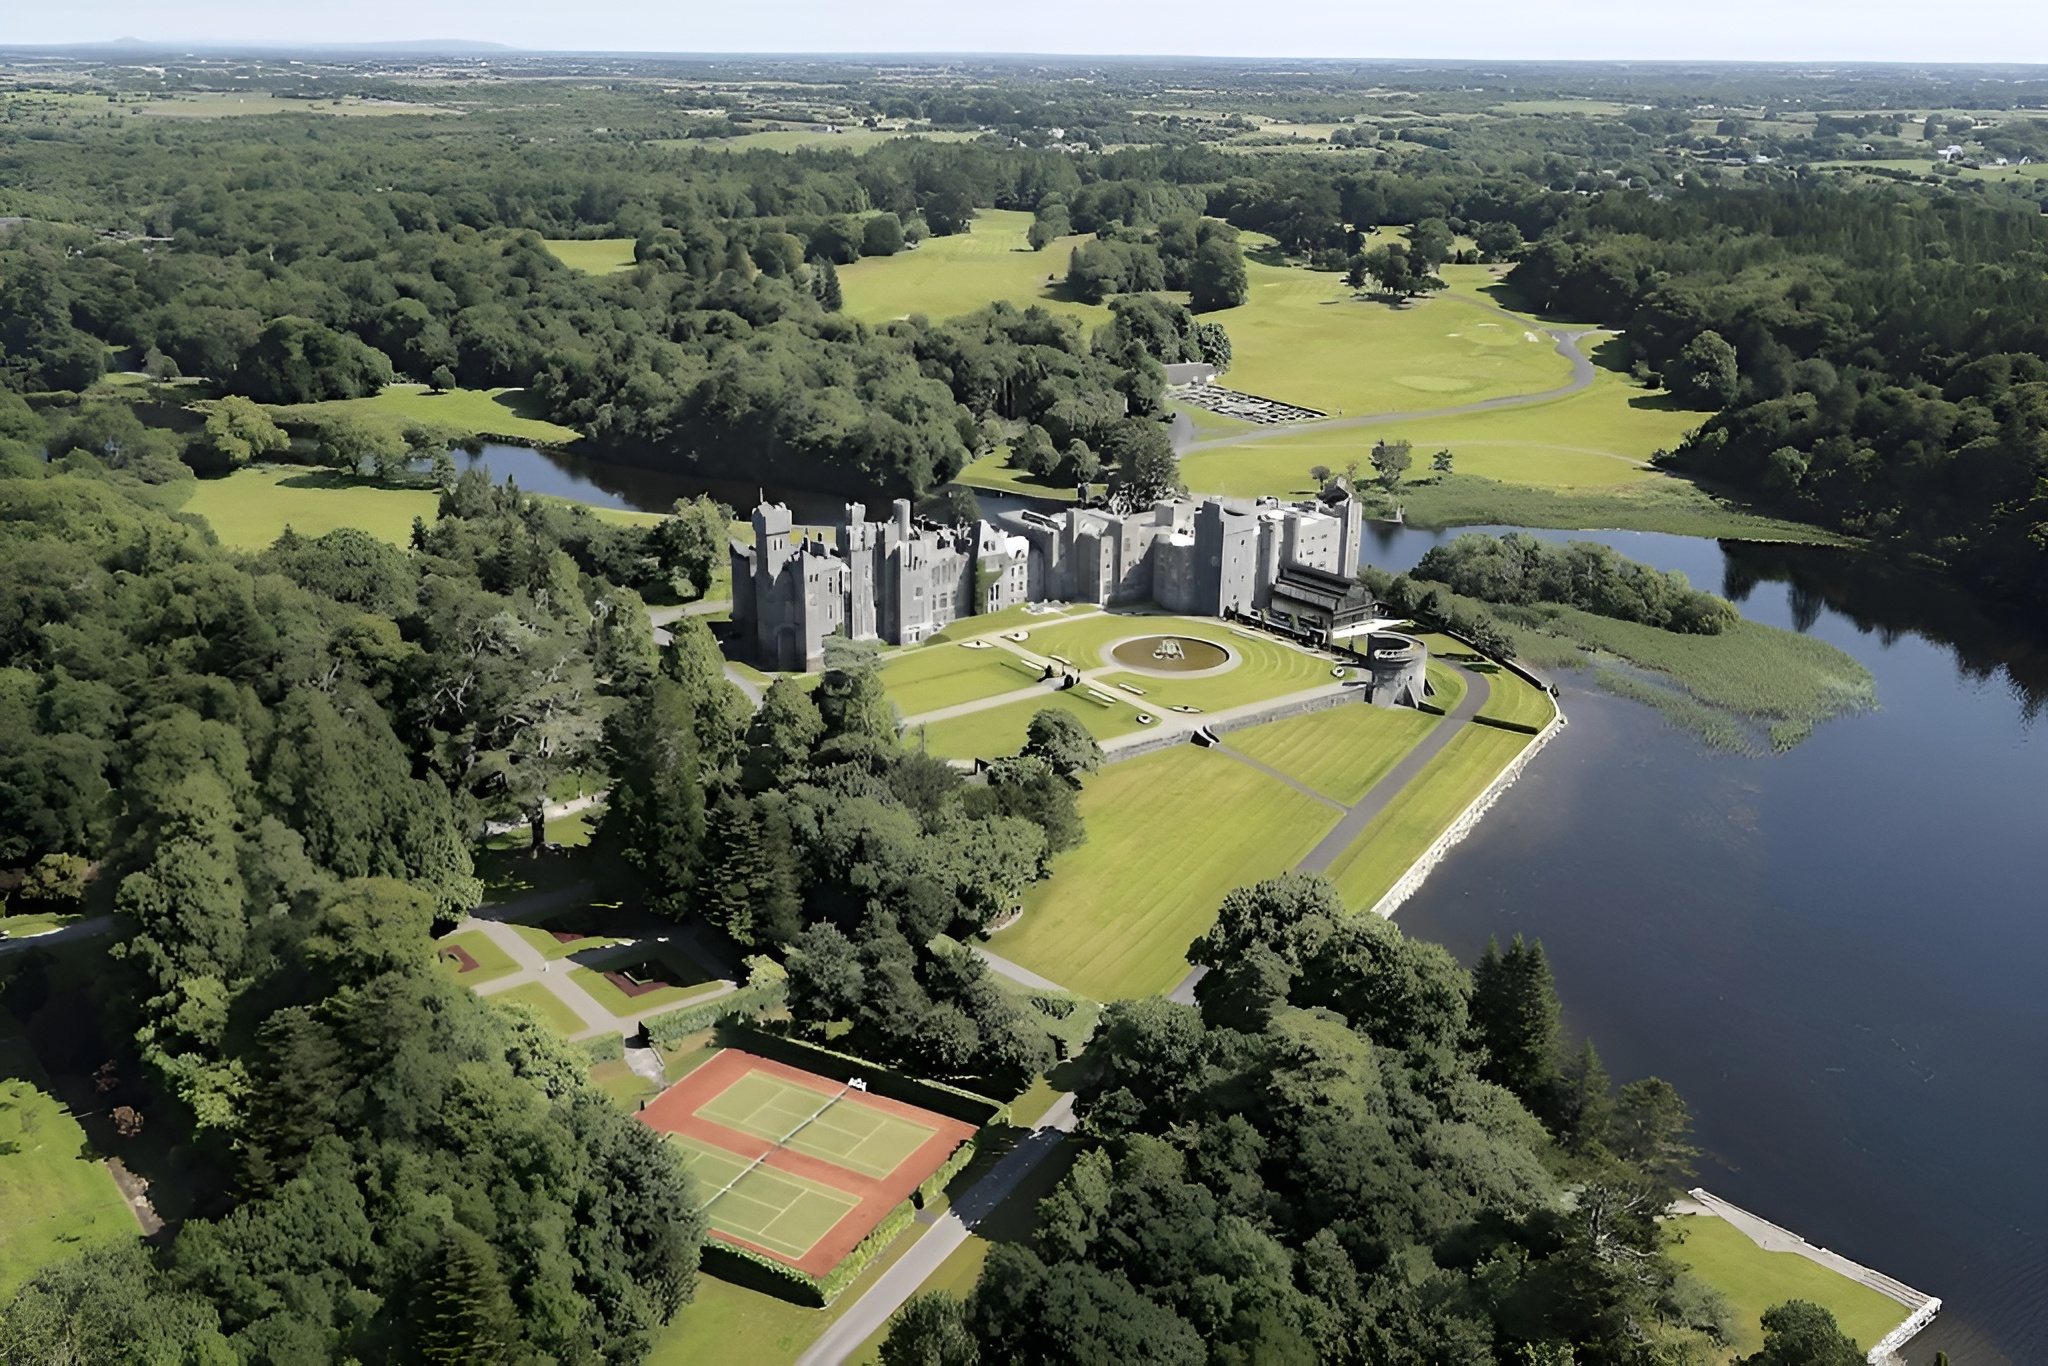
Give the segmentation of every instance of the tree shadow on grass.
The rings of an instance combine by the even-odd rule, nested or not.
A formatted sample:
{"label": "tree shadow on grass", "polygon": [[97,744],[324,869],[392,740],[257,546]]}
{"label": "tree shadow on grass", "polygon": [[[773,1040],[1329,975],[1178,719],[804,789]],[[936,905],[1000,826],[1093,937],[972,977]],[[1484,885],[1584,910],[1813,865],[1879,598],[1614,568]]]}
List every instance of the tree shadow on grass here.
{"label": "tree shadow on grass", "polygon": [[531,391],[523,388],[515,388],[490,396],[493,403],[508,410],[515,416],[523,419],[545,421],[552,420],[545,400]]}

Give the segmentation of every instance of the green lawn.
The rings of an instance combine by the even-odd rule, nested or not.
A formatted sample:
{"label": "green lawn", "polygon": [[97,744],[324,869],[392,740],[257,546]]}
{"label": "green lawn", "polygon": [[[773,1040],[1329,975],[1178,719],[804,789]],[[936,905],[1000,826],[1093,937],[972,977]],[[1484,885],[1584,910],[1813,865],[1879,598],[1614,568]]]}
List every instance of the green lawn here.
{"label": "green lawn", "polygon": [[433,422],[477,436],[498,436],[547,445],[563,445],[580,439],[578,431],[546,420],[542,401],[524,389],[452,390],[437,394],[424,385],[394,382],[373,397],[273,408],[280,420],[306,421],[340,415],[401,423]]}
{"label": "green lawn", "polygon": [[1136,719],[1146,700],[1122,695],[1108,702],[1093,701],[1086,686],[1073,690],[1050,692],[1041,698],[1029,698],[918,727],[908,737],[914,745],[920,738],[932,754],[951,759],[992,758],[1015,754],[1023,747],[1031,718],[1042,709],[1053,708],[1072,712],[1099,742],[1147,728]]}
{"label": "green lawn", "polygon": [[1190,942],[1207,929],[1223,896],[1232,889],[1290,870],[1335,822],[1335,811],[1230,757],[1189,745],[1111,765],[1089,779],[1081,798],[1088,842],[1055,858],[1051,878],[1032,886],[1020,922],[994,937],[993,950],[1074,991],[1101,1001],[1159,993],[1171,988],[1187,971],[1184,955]]}
{"label": "green lawn", "polygon": [[48,1081],[24,1039],[10,1032],[0,1034],[0,1303],[41,1270],[100,1244],[140,1236],[139,1228],[106,1167],[90,1153],[84,1130],[49,1090]]}
{"label": "green lawn", "polygon": [[549,252],[567,266],[590,274],[606,274],[629,269],[634,265],[636,241],[632,238],[610,238],[606,239],[547,239],[544,244]]}
{"label": "green lawn", "polygon": [[512,974],[518,970],[518,966],[506,951],[501,948],[482,930],[469,930],[447,936],[438,942],[442,949],[459,948],[467,952],[477,963],[477,967],[467,972],[458,972],[455,960],[442,959],[444,969],[456,977],[460,984],[472,987]]}
{"label": "green lawn", "polygon": [[[704,994],[715,980],[715,974],[692,959],[679,948],[672,944],[652,946],[641,950],[621,952],[606,961],[602,968],[574,967],[569,975],[602,1006],[618,1015],[630,1015],[673,1004]],[[629,996],[605,977],[603,972],[631,966],[647,959],[657,960],[661,965],[661,979],[672,984],[650,992]]]}
{"label": "green lawn", "polygon": [[266,466],[242,470],[226,478],[199,480],[183,510],[203,516],[222,543],[237,549],[260,550],[272,544],[288,525],[304,537],[317,537],[342,526],[355,527],[392,544],[409,545],[414,519],[419,518],[431,523],[437,518],[438,493],[424,489],[394,489],[360,483],[327,470],[285,466]]}
{"label": "green lawn", "polygon": [[581,1017],[542,983],[537,981],[522,984],[491,995],[486,998],[495,1004],[523,1007],[532,1011],[553,1031],[565,1037],[580,1033],[585,1028]]}
{"label": "green lawn", "polygon": [[1765,1310],[1791,1299],[1804,1299],[1830,1310],[1843,1331],[1865,1352],[1908,1316],[1903,1305],[1794,1253],[1765,1251],[1727,1221],[1711,1216],[1680,1216],[1665,1221],[1664,1227],[1671,1256],[1725,1296],[1735,1312],[1737,1336],[1734,1346],[1740,1354],[1756,1352],[1762,1345],[1760,1317]]}
{"label": "green lawn", "polygon": [[976,312],[995,300],[1007,300],[1021,308],[1034,304],[1083,320],[1089,330],[1110,320],[1108,308],[1067,299],[1063,285],[1047,277],[1063,281],[1072,249],[1086,238],[1079,236],[1060,239],[1037,253],[1030,250],[1025,239],[1033,216],[1028,212],[985,209],[979,212],[968,233],[925,239],[917,248],[889,257],[869,258],[838,269],[847,314],[873,324],[918,313],[940,320]]}
{"label": "green lawn", "polygon": [[637,1112],[642,1103],[658,1095],[661,1088],[651,1080],[632,1071],[623,1059],[612,1059],[592,1067],[589,1078],[592,1085],[609,1098],[621,1109],[629,1113]]}
{"label": "green lawn", "polygon": [[0,940],[33,937],[59,929],[79,919],[79,915],[54,912],[38,912],[13,915],[0,915]]}
{"label": "green lawn", "polygon": [[1465,666],[1486,676],[1489,687],[1488,699],[1478,712],[1479,717],[1542,729],[1556,715],[1556,706],[1548,693],[1532,685],[1511,671],[1489,662],[1473,662]]}
{"label": "green lawn", "polygon": [[1542,332],[1476,309],[1458,298],[1436,298],[1397,307],[1355,296],[1338,274],[1247,262],[1250,295],[1245,305],[1210,316],[1227,328],[1233,347],[1233,366],[1220,382],[1232,388],[1313,408],[1335,416],[1427,409],[1561,387],[1570,380],[1570,365]]}
{"label": "green lawn", "polygon": [[1154,675],[1120,670],[1102,676],[1107,691],[1120,692],[1115,684],[1127,682],[1145,690],[1140,704],[1153,713],[1182,704],[1213,711],[1305,691],[1336,681],[1332,663],[1253,632],[1239,633],[1220,621],[1195,618],[1102,613],[1069,623],[1031,629],[1022,647],[1038,655],[1058,654],[1085,671],[1115,665],[1109,647],[1124,638],[1162,634],[1209,641],[1232,651],[1240,660],[1235,668],[1212,676],[1195,678]]}
{"label": "green lawn", "polygon": [[963,640],[990,633],[1022,630],[1029,632],[1063,621],[1095,616],[1100,610],[1089,604],[1031,604],[1041,610],[1033,611],[1023,604],[999,612],[958,619],[925,641],[926,647],[945,642]]}
{"label": "green lawn", "polygon": [[[305,466],[263,466],[248,468],[223,478],[196,480],[181,510],[203,517],[224,545],[241,550],[266,550],[288,526],[303,537],[317,537],[342,526],[355,527],[392,544],[408,546],[415,518],[431,524],[438,518],[439,492],[428,488],[393,488],[355,480],[333,471]],[[620,524],[636,524],[659,520],[658,514],[594,507],[589,510],[598,520]]]}
{"label": "green lawn", "polygon": [[1372,908],[1457,817],[1531,740],[1525,734],[1469,724],[1420,775],[1410,782],[1334,862],[1327,873],[1349,906],[1363,911]]}
{"label": "green lawn", "polygon": [[545,959],[558,960],[575,954],[613,945],[623,941],[596,934],[587,935],[583,938],[565,942],[557,939],[546,927],[536,925],[510,924],[509,928]]}
{"label": "green lawn", "polygon": [[969,701],[1015,691],[1037,682],[1040,672],[1000,645],[977,649],[951,643],[925,646],[888,657],[882,675],[890,699],[907,717]]}
{"label": "green lawn", "polygon": [[1223,738],[1226,745],[1284,773],[1347,806],[1355,804],[1441,720],[1419,711],[1352,704],[1227,733]]}
{"label": "green lawn", "polygon": [[956,482],[971,488],[1060,501],[1077,501],[1075,485],[1044,482],[1025,472],[1007,465],[1009,447],[1001,446],[990,453],[972,462],[956,476]]}

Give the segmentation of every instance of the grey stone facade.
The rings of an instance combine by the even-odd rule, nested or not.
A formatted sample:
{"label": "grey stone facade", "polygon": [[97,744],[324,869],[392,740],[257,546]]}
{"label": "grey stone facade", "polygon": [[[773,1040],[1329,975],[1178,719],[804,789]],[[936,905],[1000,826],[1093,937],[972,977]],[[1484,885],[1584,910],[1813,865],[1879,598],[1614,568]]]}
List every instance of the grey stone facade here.
{"label": "grey stone facade", "polygon": [[[764,503],[753,514],[754,546],[731,546],[735,633],[763,667],[781,670],[815,669],[822,660],[823,640],[834,633],[895,644],[917,644],[957,619],[1043,599],[1113,605],[1148,601],[1182,615],[1267,617],[1284,574],[1307,570],[1348,582],[1357,578],[1363,522],[1356,500],[1293,502],[1171,499],[1132,513],[1083,506],[1055,514],[1013,510],[965,529],[913,521],[908,501],[897,500],[890,521],[868,522],[862,504],[850,504],[833,540],[796,535],[788,508]],[[1288,614],[1282,593],[1282,624],[1297,631],[1316,627]]]}
{"label": "grey stone facade", "polygon": [[834,633],[897,644],[917,644],[960,617],[992,612],[1026,601],[1028,544],[984,521],[972,528],[944,527],[914,521],[907,500],[896,500],[890,521],[869,522],[863,504],[848,504],[833,542],[807,535],[794,539],[791,512],[781,504],[761,504],[753,513],[754,546],[731,545],[734,632],[764,668],[806,671],[821,666],[824,639]]}

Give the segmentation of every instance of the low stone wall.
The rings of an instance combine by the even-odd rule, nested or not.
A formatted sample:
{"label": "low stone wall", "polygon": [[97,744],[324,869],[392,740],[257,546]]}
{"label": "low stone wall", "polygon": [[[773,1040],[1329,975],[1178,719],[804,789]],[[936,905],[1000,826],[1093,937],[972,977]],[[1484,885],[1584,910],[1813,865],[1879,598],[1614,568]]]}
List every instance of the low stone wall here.
{"label": "low stone wall", "polygon": [[1480,819],[1521,774],[1536,754],[1550,742],[1567,722],[1561,708],[1553,719],[1426,850],[1371,910],[1387,919],[1419,889],[1429,874],[1477,825]]}

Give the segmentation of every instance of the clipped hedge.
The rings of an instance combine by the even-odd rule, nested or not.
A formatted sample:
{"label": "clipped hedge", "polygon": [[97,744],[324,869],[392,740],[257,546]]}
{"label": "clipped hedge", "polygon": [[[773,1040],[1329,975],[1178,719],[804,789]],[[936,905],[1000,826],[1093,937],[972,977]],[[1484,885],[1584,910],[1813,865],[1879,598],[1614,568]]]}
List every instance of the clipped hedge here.
{"label": "clipped hedge", "polygon": [[917,1206],[906,1199],[885,1216],[847,1256],[822,1276],[815,1276],[769,1256],[713,1237],[703,1244],[701,1258],[702,1269],[724,1280],[808,1307],[827,1307],[855,1280],[915,1221]]}
{"label": "clipped hedge", "polygon": [[781,1005],[786,997],[787,985],[785,980],[768,980],[753,983],[725,996],[648,1018],[642,1023],[651,1041],[656,1043],[669,1042],[706,1029],[729,1017],[750,1017]]}
{"label": "clipped hedge", "polygon": [[743,1019],[730,1027],[730,1046],[843,1082],[860,1076],[871,1093],[917,1106],[973,1125],[978,1129],[1009,1119],[1008,1104],[946,1084],[914,1077],[891,1067],[767,1031]]}
{"label": "clipped hedge", "polygon": [[919,1209],[929,1209],[954,1178],[967,1167],[978,1151],[978,1135],[964,1140],[938,1169],[920,1183],[912,1198]]}

